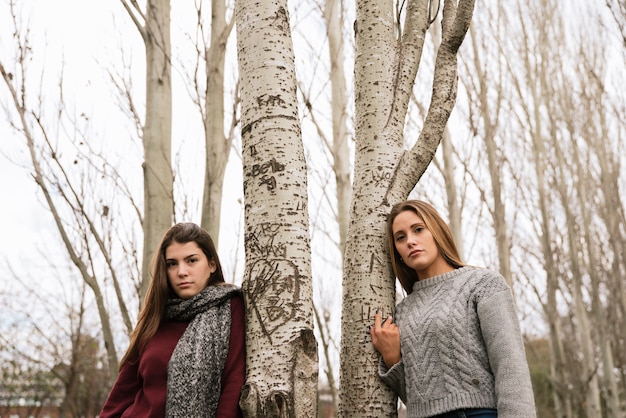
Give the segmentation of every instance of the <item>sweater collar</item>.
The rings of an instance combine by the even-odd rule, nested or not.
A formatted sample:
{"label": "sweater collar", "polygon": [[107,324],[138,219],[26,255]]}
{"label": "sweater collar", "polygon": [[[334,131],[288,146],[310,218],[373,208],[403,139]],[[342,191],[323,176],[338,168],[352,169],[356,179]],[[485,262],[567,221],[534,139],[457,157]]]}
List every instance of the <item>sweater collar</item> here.
{"label": "sweater collar", "polygon": [[449,279],[452,279],[462,274],[471,268],[468,266],[463,266],[463,267],[435,276],[423,280],[417,281],[413,284],[413,292],[418,291],[424,289],[428,287],[437,285]]}

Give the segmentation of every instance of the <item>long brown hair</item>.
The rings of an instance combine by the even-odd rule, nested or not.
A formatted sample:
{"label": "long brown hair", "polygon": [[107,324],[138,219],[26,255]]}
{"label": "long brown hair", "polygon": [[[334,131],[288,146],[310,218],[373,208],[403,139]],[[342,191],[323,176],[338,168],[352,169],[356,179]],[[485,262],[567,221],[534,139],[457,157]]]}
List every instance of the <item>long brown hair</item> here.
{"label": "long brown hair", "polygon": [[447,224],[433,206],[423,201],[417,200],[409,200],[395,204],[391,209],[387,219],[387,232],[389,249],[393,270],[404,290],[409,294],[412,292],[414,283],[419,280],[416,271],[402,262],[402,259],[395,246],[393,234],[393,223],[398,214],[405,211],[412,211],[423,220],[426,227],[431,233],[439,252],[447,263],[454,268],[458,268],[465,265],[461,260],[454,238]]}
{"label": "long brown hair", "polygon": [[131,335],[130,344],[120,363],[120,368],[127,362],[133,362],[137,360],[141,348],[153,337],[165,315],[165,309],[168,299],[177,297],[168,280],[165,257],[166,249],[174,242],[182,244],[190,242],[195,242],[209,260],[215,262],[216,270],[211,274],[208,285],[224,283],[223,273],[214,242],[206,230],[193,223],[178,223],[167,230],[152,257],[150,269],[152,279],[146,294],[144,304],[139,314],[136,328]]}

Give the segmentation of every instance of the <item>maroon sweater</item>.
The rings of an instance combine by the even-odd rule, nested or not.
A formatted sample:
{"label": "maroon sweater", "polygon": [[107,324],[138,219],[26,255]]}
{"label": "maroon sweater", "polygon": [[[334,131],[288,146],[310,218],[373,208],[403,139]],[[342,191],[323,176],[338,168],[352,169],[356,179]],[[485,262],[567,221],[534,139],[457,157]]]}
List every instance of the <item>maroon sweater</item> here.
{"label": "maroon sweater", "polygon": [[[141,354],[138,362],[127,363],[122,366],[116,381],[98,417],[102,418],[125,417],[165,417],[167,377],[167,366],[173,351],[189,322],[166,320],[159,327],[156,333],[146,345]],[[245,339],[244,306],[242,298],[234,296],[231,300],[231,311],[232,319],[229,348],[221,380],[221,393],[216,418],[233,418],[243,416],[238,404],[245,377]]]}

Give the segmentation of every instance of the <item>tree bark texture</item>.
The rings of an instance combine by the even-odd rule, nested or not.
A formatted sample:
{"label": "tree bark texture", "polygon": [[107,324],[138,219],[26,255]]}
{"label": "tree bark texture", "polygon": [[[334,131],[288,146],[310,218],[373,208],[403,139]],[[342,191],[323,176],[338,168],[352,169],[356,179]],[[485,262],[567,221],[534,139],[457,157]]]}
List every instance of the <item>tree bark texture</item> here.
{"label": "tree bark texture", "polygon": [[145,27],[139,29],[144,40],[146,55],[146,112],[143,130],[144,160],[143,166],[144,178],[144,217],[143,221],[144,239],[142,271],[142,282],[139,296],[142,304],[150,280],[149,269],[152,254],[167,228],[171,227],[174,217],[173,190],[173,174],[171,166],[172,104],[171,75],[170,7],[170,0],[148,0],[146,8],[145,17]]}
{"label": "tree bark texture", "polygon": [[340,249],[343,254],[347,235],[349,219],[349,211],[352,191],[350,157],[349,136],[347,128],[348,111],[347,106],[347,100],[348,96],[344,71],[344,40],[342,28],[343,24],[343,0],[325,0],[324,17],[327,29],[330,59],[331,104],[332,110],[332,143],[333,171],[335,175],[337,194],[337,221],[339,225]]}
{"label": "tree bark texture", "polygon": [[311,276],[306,165],[297,105],[295,67],[287,4],[285,0],[239,0],[235,9],[242,108],[241,121],[245,211],[245,241],[246,265],[243,283],[247,310],[247,373],[240,403],[246,417],[316,417],[318,372],[317,345],[313,331],[312,280]]}
{"label": "tree bark texture", "polygon": [[224,86],[224,71],[226,48],[227,41],[232,31],[233,21],[226,21],[226,0],[211,0],[211,37],[208,50],[204,53],[206,72],[206,91],[204,92],[206,113],[204,115],[205,141],[206,146],[205,171],[201,224],[211,235],[215,243],[219,248],[219,236],[224,175],[232,142],[232,137],[225,137]]}
{"label": "tree bark texture", "polygon": [[385,316],[392,314],[395,303],[395,283],[386,246],[385,221],[391,205],[406,198],[430,163],[440,142],[456,99],[457,79],[457,53],[471,20],[474,2],[445,2],[442,21],[442,43],[438,51],[433,79],[432,99],[417,145],[405,152],[403,137],[405,119],[430,21],[428,1],[407,1],[406,17],[402,25],[395,21],[392,3],[384,0],[358,0],[355,27],[355,163],[351,217],[344,258],[340,399],[340,417],[390,417],[396,415],[396,397],[377,376],[379,358],[370,341],[368,328],[379,308]]}

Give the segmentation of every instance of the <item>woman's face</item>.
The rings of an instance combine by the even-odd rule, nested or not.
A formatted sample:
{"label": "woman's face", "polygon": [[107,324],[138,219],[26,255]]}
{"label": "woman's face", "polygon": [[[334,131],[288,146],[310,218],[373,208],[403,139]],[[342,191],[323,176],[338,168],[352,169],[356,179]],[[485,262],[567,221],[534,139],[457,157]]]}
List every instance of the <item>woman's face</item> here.
{"label": "woman's face", "polygon": [[181,243],[174,242],[166,248],[165,255],[165,259],[168,278],[170,284],[177,296],[183,299],[188,299],[196,295],[206,288],[211,274],[216,271],[216,265],[214,261],[209,261],[204,253],[196,243],[192,241],[193,242]]}
{"label": "woman's face", "polygon": [[393,238],[395,247],[405,264],[416,271],[419,280],[423,280],[448,271],[453,269],[445,260],[440,253],[433,236],[430,230],[428,230],[422,218],[412,211],[406,210],[398,214],[393,221],[392,226]]}

